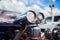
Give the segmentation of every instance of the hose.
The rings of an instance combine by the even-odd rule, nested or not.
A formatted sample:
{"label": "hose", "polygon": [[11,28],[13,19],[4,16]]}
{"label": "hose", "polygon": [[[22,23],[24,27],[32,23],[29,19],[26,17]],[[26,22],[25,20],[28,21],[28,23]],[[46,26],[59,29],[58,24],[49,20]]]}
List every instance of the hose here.
{"label": "hose", "polygon": [[24,34],[27,29],[27,25],[26,25],[24,30],[21,32],[17,33],[17,34],[13,40],[19,40],[23,34]]}

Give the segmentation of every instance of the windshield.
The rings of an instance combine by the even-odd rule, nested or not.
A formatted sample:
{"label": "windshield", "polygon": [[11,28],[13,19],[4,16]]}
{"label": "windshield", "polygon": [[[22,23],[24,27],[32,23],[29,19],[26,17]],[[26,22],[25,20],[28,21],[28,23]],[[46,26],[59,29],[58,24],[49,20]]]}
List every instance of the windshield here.
{"label": "windshield", "polygon": [[[54,22],[60,22],[60,16],[54,16]],[[52,22],[52,17],[47,17],[46,20],[46,22]]]}

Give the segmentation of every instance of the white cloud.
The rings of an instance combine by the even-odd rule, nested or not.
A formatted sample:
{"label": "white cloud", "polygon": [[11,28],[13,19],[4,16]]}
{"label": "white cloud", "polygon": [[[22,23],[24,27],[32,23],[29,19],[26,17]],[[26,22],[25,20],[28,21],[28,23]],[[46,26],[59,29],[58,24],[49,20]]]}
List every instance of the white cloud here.
{"label": "white cloud", "polygon": [[54,8],[53,11],[54,15],[60,15],[60,9],[56,8]]}
{"label": "white cloud", "polygon": [[21,1],[25,4],[28,4],[28,0],[19,0]]}
{"label": "white cloud", "polygon": [[23,2],[19,2],[15,1],[15,0],[11,2],[6,0],[4,1],[2,1],[0,2],[1,6],[0,4],[0,9],[4,9],[8,10],[15,11],[23,13],[26,11],[27,11],[26,8],[25,4]]}
{"label": "white cloud", "polygon": [[22,13],[24,13],[26,11],[27,11],[25,4],[22,2],[15,2],[14,4],[15,8],[13,8]]}
{"label": "white cloud", "polygon": [[[56,15],[60,15],[60,9],[56,8],[53,8],[52,11],[53,14]],[[45,7],[45,13],[51,15],[52,15],[51,12],[51,8],[49,7]]]}
{"label": "white cloud", "polygon": [[35,4],[30,7],[28,7],[29,10],[40,11],[43,9],[39,8],[41,7]]}
{"label": "white cloud", "polygon": [[44,6],[45,6],[41,0],[30,0],[30,3],[39,5]]}
{"label": "white cloud", "polygon": [[[52,8],[52,12],[55,14],[60,12],[59,11],[60,9],[56,8]],[[45,11],[50,14],[51,14],[51,8],[49,7],[45,7]]]}
{"label": "white cloud", "polygon": [[[1,9],[12,10],[10,11],[15,11],[23,13],[26,11],[27,11],[27,10],[26,4],[28,4],[28,0],[20,0],[19,2],[16,0],[2,0],[0,3],[1,4],[0,7]],[[43,3],[39,0],[30,0],[30,4],[31,3],[37,4],[30,7],[34,9],[36,10],[39,10],[39,7],[35,5],[42,5],[43,7]],[[36,7],[36,8],[35,9],[35,7]]]}
{"label": "white cloud", "polygon": [[[45,6],[41,0],[19,0],[22,2],[26,5],[27,4],[35,4],[43,6]],[[18,0],[14,0],[12,1],[16,1]]]}

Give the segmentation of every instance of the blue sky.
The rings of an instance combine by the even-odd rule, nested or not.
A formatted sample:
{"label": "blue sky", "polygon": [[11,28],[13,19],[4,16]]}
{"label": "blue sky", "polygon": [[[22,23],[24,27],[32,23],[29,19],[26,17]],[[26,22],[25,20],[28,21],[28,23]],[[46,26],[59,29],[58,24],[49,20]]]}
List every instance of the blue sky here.
{"label": "blue sky", "polygon": [[[60,8],[60,0],[56,0],[54,4],[56,8]],[[49,5],[50,4],[49,0],[46,0],[45,4]]]}
{"label": "blue sky", "polygon": [[60,8],[60,0],[57,0],[55,4],[55,7]]}
{"label": "blue sky", "polygon": [[[48,0],[40,0],[45,6],[49,6],[50,5],[50,1]],[[56,8],[60,8],[60,0],[56,0],[54,4],[54,5]],[[29,0],[28,1],[27,7],[28,6],[29,6],[33,5],[35,1],[33,2],[32,2]],[[41,6],[40,4],[39,6]],[[35,2],[35,4],[36,4],[36,3]],[[38,5],[38,4],[37,3],[37,5]]]}

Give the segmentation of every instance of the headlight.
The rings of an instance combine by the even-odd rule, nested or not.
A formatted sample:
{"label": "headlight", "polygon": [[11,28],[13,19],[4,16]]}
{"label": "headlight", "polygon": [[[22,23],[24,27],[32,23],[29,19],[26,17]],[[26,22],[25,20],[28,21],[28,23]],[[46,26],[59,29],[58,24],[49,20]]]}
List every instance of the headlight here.
{"label": "headlight", "polygon": [[39,13],[37,16],[39,20],[45,19],[44,18],[44,14],[40,12]]}
{"label": "headlight", "polygon": [[27,12],[27,20],[31,23],[35,23],[36,21],[36,13],[34,11],[31,11]]}
{"label": "headlight", "polygon": [[43,21],[44,17],[44,14],[40,12],[37,14],[37,22],[38,24],[43,23],[44,23],[44,19]]}

